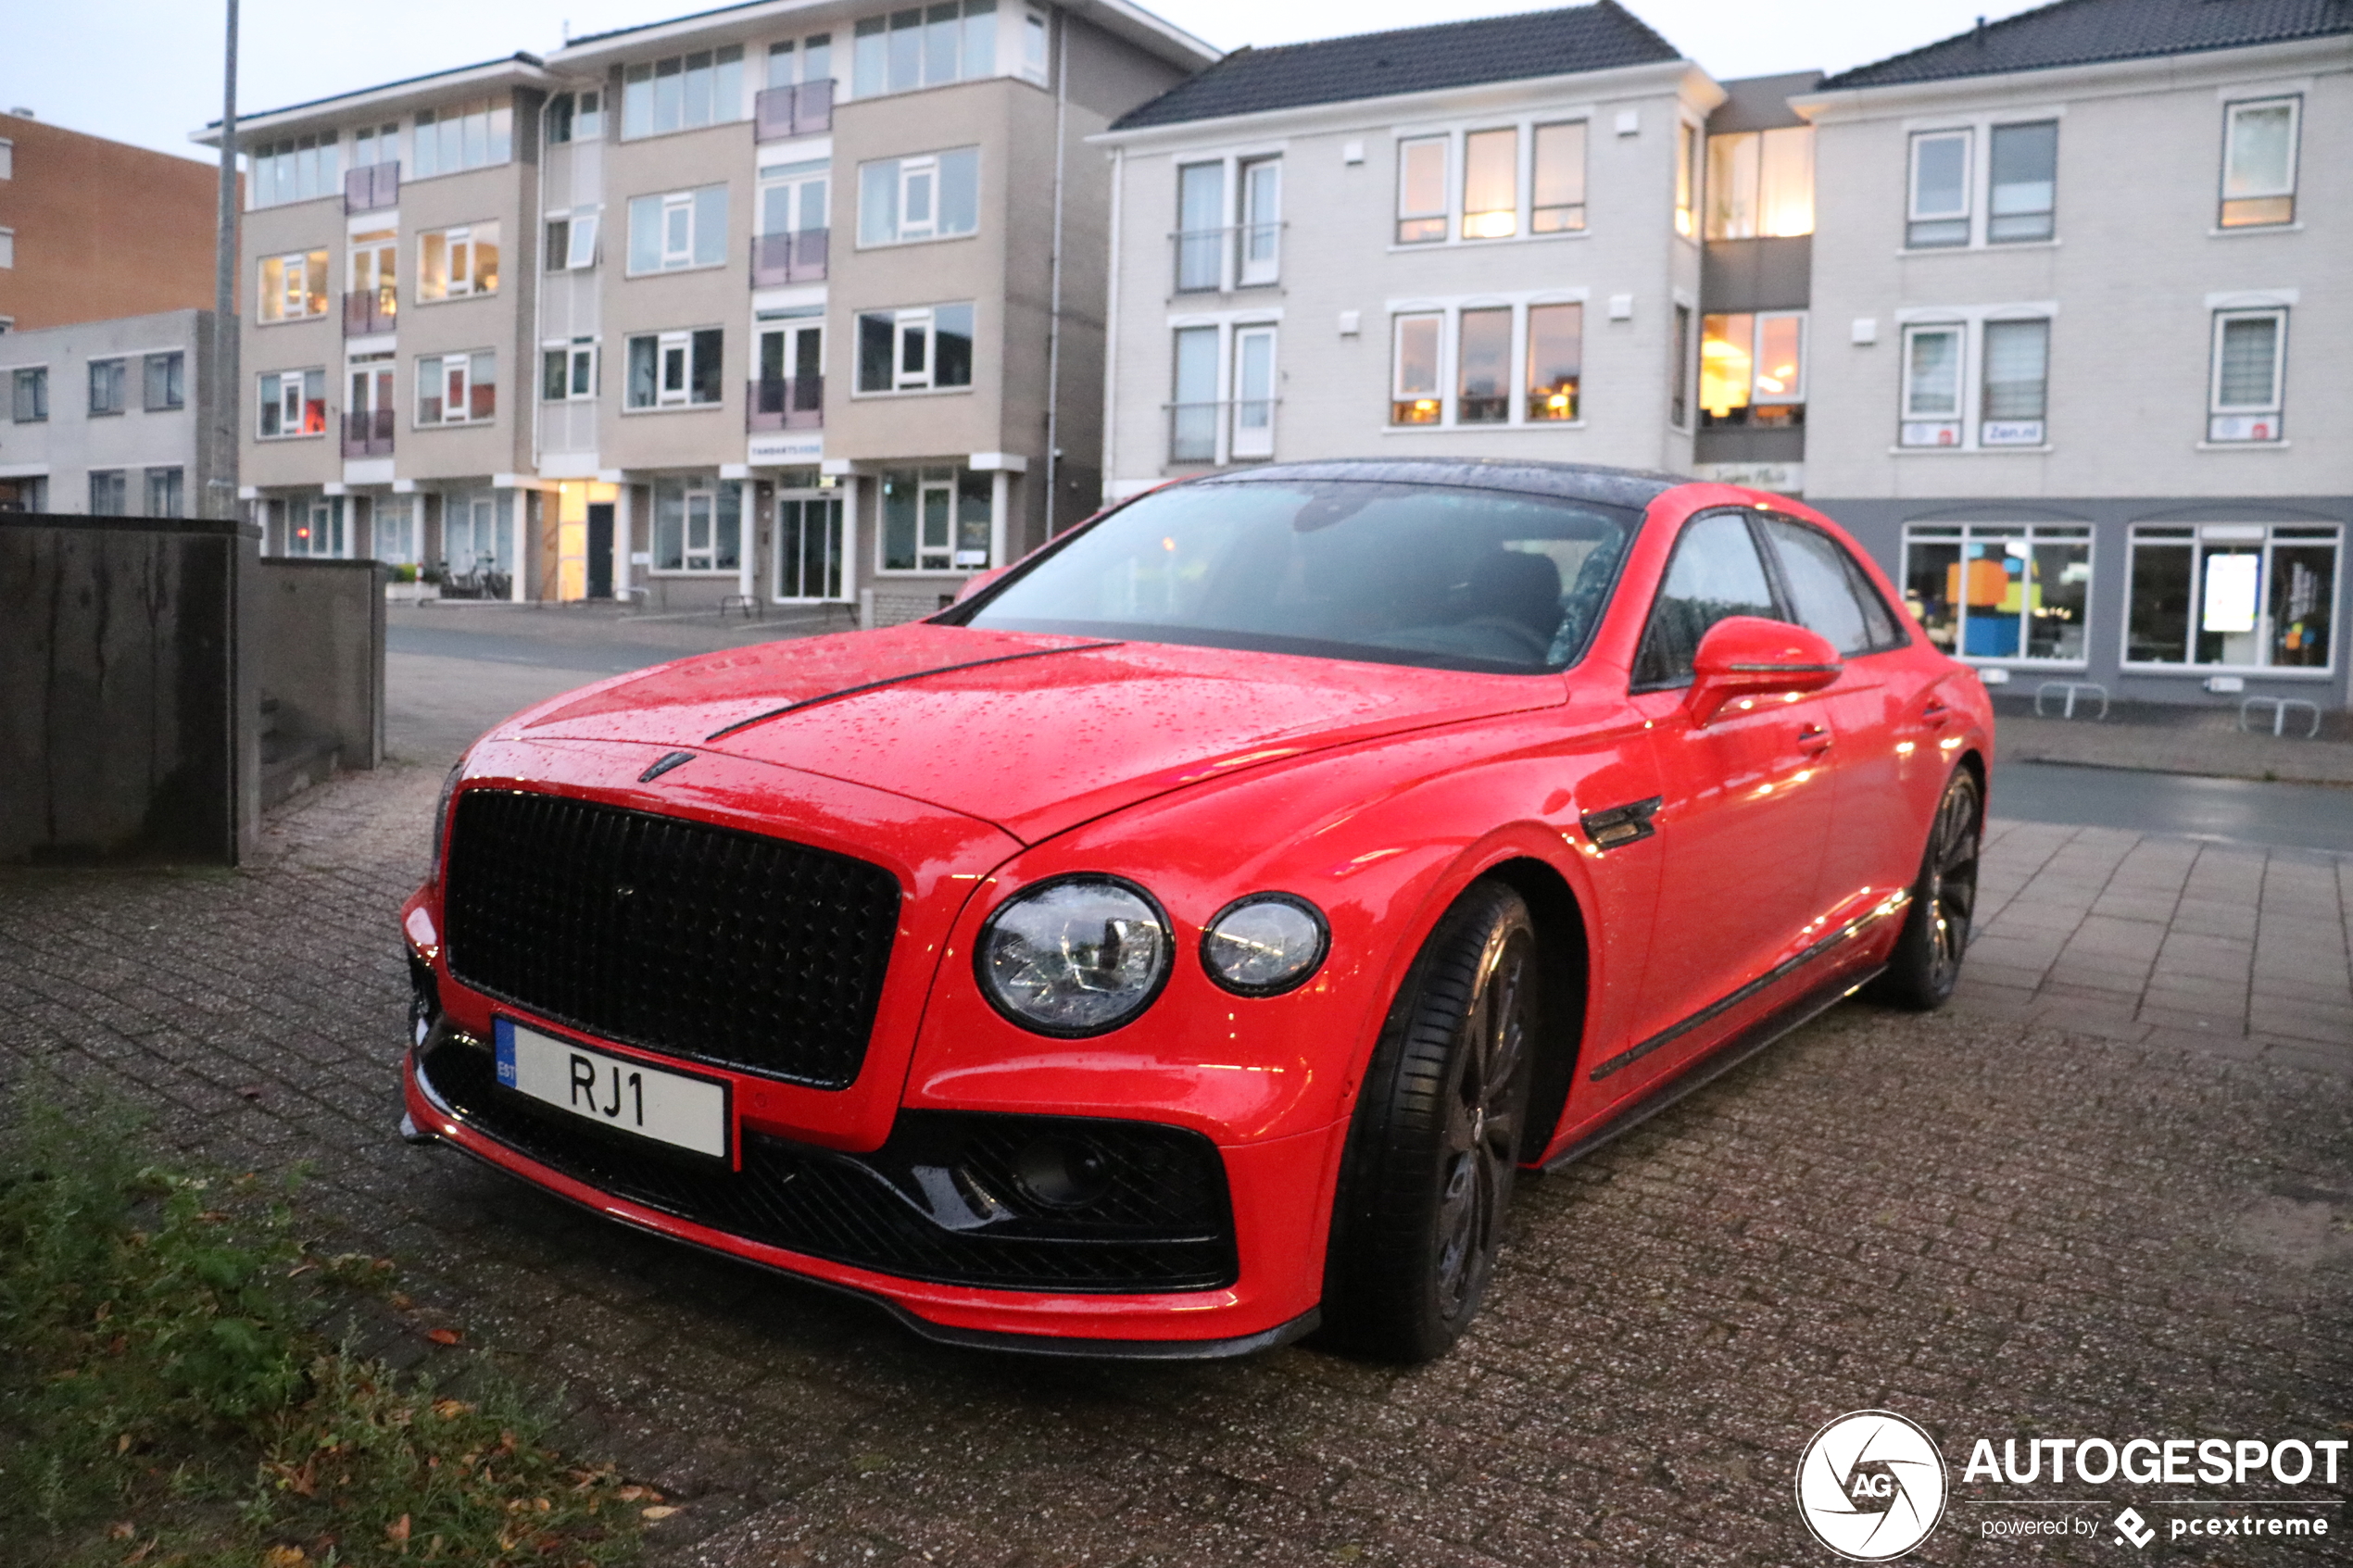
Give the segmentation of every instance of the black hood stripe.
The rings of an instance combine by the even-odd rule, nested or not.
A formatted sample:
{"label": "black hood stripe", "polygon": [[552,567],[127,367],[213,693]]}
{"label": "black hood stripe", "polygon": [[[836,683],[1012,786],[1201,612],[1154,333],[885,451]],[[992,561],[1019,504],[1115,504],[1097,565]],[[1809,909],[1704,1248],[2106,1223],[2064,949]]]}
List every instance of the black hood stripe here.
{"label": "black hood stripe", "polygon": [[1123,646],[1118,641],[1106,640],[1068,646],[1031,650],[918,670],[845,688],[761,712],[719,729],[705,737],[707,743],[782,716],[880,688],[938,674],[1046,656],[1097,650]]}

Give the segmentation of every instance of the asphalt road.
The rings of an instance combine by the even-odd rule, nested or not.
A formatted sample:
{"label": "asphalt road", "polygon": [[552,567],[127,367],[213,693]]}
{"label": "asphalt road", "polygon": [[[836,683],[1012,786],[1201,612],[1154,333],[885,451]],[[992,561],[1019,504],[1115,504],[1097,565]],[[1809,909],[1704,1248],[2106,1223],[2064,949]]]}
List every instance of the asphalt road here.
{"label": "asphalt road", "polygon": [[475,630],[471,628],[394,624],[387,627],[387,651],[397,654],[413,654],[602,674],[621,673],[677,659],[696,650],[588,637],[573,638]]}
{"label": "asphalt road", "polygon": [[1995,769],[1990,805],[1995,816],[2058,824],[2109,827],[2137,833],[2172,834],[2279,847],[2353,851],[2353,789],[2326,785],[2225,779],[2125,769],[2007,761]]}

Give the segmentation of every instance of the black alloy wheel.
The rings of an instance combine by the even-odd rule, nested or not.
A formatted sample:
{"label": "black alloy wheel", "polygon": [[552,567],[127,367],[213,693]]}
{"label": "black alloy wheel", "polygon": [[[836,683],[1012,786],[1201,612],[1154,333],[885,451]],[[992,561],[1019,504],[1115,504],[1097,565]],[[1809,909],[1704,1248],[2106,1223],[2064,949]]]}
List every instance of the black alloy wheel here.
{"label": "black alloy wheel", "polygon": [[1980,789],[1974,775],[1966,769],[1957,769],[1946,785],[1931,824],[1904,929],[1876,988],[1882,999],[1916,1011],[1941,1009],[1954,992],[1969,942],[1977,891],[1982,820]]}
{"label": "black alloy wheel", "polygon": [[1327,1340],[1343,1348],[1383,1360],[1416,1363],[1444,1353],[1476,1314],[1492,1275],[1522,1146],[1540,1019],[1541,979],[1533,922],[1520,896],[1498,883],[1480,883],[1447,911],[1418,956],[1391,1010],[1358,1098],[1334,1213],[1323,1309]]}

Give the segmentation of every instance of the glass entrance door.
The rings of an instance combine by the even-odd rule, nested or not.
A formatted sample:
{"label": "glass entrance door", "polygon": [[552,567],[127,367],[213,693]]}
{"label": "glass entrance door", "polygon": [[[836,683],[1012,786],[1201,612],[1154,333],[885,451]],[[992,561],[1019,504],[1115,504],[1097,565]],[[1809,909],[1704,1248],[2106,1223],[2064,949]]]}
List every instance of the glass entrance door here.
{"label": "glass entrance door", "polygon": [[776,597],[790,600],[837,600],[843,596],[843,533],[841,505],[838,495],[810,497],[785,497],[777,502]]}

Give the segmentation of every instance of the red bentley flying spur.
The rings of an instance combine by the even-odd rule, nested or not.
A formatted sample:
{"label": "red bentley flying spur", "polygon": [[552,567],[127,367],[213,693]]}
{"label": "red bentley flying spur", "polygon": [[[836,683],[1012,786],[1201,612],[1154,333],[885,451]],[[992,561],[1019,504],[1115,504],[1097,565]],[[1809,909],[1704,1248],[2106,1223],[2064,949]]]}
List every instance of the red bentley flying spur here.
{"label": "red bentley flying spur", "polygon": [[1900,1006],[1935,1008],[1951,993],[1969,931],[1993,717],[1977,678],[1928,644],[1879,570],[1826,518],[1775,495],[1635,472],[1534,463],[1363,461],[1271,466],[1176,483],[1104,511],[920,623],[705,656],[606,681],[522,712],[473,745],[444,792],[430,878],[402,911],[415,989],[405,1127],[622,1222],[871,1298],[932,1338],[1079,1355],[1217,1356],[1270,1347],[1315,1330],[1354,1352],[1411,1361],[1443,1352],[1480,1306],[1516,1170],[1567,1161],[1866,984]]}

